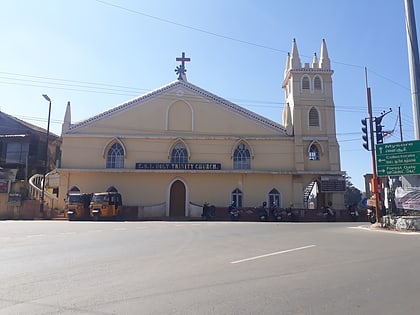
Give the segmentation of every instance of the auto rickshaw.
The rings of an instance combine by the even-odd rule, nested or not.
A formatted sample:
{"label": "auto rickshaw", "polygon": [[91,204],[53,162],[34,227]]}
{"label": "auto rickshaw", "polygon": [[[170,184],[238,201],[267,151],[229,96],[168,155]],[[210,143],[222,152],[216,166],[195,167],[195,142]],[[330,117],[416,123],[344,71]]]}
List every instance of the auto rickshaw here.
{"label": "auto rickshaw", "polygon": [[116,219],[122,217],[122,208],[123,210],[122,202],[122,198],[120,193],[114,192],[97,192],[99,193],[94,193],[90,202],[89,210],[90,212],[90,216],[93,220],[106,219],[111,219],[109,218]]}
{"label": "auto rickshaw", "polygon": [[85,219],[89,218],[89,206],[91,198],[91,194],[81,193],[77,192],[73,192],[68,194],[65,201],[65,205],[64,212],[68,220],[81,219]]}

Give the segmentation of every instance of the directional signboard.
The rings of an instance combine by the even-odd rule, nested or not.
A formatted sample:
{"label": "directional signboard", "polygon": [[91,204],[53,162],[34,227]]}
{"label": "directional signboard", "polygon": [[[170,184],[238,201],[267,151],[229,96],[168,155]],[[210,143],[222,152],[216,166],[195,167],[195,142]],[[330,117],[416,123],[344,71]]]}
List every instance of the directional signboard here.
{"label": "directional signboard", "polygon": [[386,176],[411,175],[420,174],[420,140],[416,140],[414,141],[410,141],[381,144],[377,144],[376,147],[377,174],[379,177]]}

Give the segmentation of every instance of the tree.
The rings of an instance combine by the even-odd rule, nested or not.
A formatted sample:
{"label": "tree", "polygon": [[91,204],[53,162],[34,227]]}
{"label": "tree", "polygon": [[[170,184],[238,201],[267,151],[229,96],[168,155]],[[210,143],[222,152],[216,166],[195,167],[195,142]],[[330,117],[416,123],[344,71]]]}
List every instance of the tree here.
{"label": "tree", "polygon": [[362,192],[352,184],[350,180],[351,178],[346,173],[345,177],[346,183],[346,189],[344,195],[344,202],[346,206],[352,205],[356,205],[361,201],[362,197]]}

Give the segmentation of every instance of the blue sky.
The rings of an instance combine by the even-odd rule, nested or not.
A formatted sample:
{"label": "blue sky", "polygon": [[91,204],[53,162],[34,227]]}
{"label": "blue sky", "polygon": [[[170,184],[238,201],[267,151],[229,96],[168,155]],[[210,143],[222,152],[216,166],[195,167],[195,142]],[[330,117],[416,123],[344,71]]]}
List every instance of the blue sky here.
{"label": "blue sky", "polygon": [[[123,0],[37,0],[2,0],[0,15],[0,110],[43,128],[47,127],[48,103],[41,97],[45,92],[52,100],[51,131],[59,135],[67,101],[71,101],[73,122],[80,121],[116,106],[121,103],[176,80],[175,68],[178,64],[175,60],[184,50],[192,62],[186,64],[188,79],[191,83],[280,123],[285,93],[281,88],[287,52],[291,49],[292,39],[296,39],[302,62],[311,62],[314,51],[319,55],[321,40],[325,38],[332,63],[336,112],[337,134],[340,145],[342,169],[348,172],[352,182],[363,191],[363,174],[371,172],[370,153],[363,149],[361,143],[360,119],[367,116],[366,86],[364,67],[368,68],[368,81],[371,88],[374,116],[391,107],[393,111],[383,119],[384,130],[396,130],[392,136],[385,138],[385,142],[399,142],[400,136],[397,120],[398,107],[401,108],[404,141],[414,138],[403,0],[313,0],[212,1],[170,0],[141,1]],[[420,13],[420,4],[414,4],[417,18]]]}

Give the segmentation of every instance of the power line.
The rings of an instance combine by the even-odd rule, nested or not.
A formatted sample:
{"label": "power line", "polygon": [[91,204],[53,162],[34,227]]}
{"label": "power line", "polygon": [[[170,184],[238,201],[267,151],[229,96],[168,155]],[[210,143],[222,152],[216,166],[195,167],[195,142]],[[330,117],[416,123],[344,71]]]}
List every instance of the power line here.
{"label": "power line", "polygon": [[[142,12],[119,5],[114,4],[110,2],[102,0],[93,0],[104,5],[139,15],[150,18],[155,20],[184,28],[205,34],[224,39],[248,45],[282,53],[287,54],[290,52],[288,51],[256,43],[217,33],[213,32],[200,28],[195,27],[177,22]],[[376,72],[368,69],[373,73],[380,77],[401,87],[407,90],[411,90],[409,88],[399,83]],[[352,67],[360,69],[365,69],[365,66],[364,66],[342,62],[331,59],[332,63],[340,64],[345,66]],[[308,58],[312,58],[312,56],[307,56],[301,53],[300,56]]]}
{"label": "power line", "polygon": [[[74,80],[60,79],[50,77],[29,75],[25,74],[20,74],[8,72],[0,72],[0,74],[5,74],[11,76],[17,76],[18,78],[4,76],[0,76],[3,81],[0,81],[0,84],[16,85],[36,87],[51,88],[56,89],[92,93],[114,95],[132,96],[135,97],[153,91],[145,88],[139,88],[108,84]],[[284,102],[267,100],[257,100],[233,98],[228,98],[232,101],[244,104],[248,107],[265,108],[278,108],[278,105],[284,105]],[[341,105],[334,108],[337,112],[364,112],[366,108],[349,105]],[[33,79],[24,79],[19,77],[25,77]],[[60,83],[62,82],[68,82],[72,84]],[[5,80],[12,80],[13,82],[4,81]],[[58,81],[58,83],[53,81]]]}
{"label": "power line", "polygon": [[99,0],[95,0],[95,1],[108,6],[112,7],[132,13],[147,17],[153,19],[166,23],[178,26],[184,28],[192,30],[209,35],[229,40],[236,42],[253,46],[270,50],[280,52],[287,54],[287,51],[251,42],[235,38],[230,36],[224,35],[209,31],[199,28],[176,22],[148,14],[132,9],[118,5],[105,1]]}

